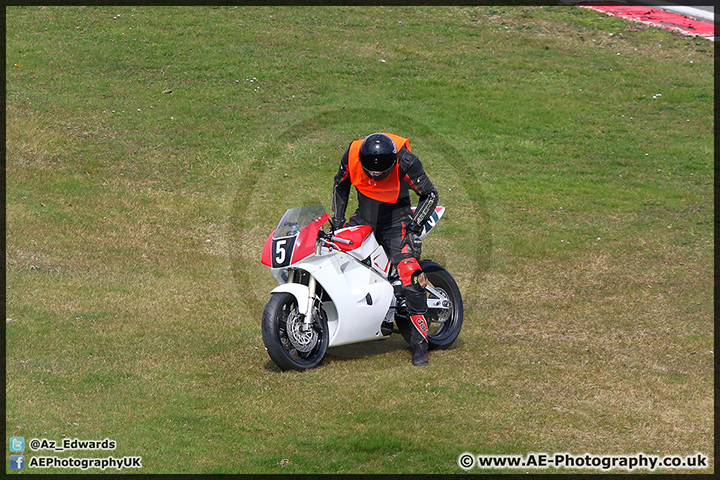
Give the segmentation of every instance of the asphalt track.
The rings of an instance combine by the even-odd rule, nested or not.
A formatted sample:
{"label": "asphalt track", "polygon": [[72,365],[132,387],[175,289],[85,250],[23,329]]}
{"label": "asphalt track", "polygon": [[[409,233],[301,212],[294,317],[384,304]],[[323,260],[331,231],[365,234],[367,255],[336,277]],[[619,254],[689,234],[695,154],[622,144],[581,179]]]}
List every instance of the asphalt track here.
{"label": "asphalt track", "polygon": [[642,5],[637,3],[631,4],[615,1],[588,1],[576,3],[578,7],[591,9],[630,20],[678,32],[686,35],[697,36],[714,40],[714,7],[690,7],[668,4],[653,6]]}

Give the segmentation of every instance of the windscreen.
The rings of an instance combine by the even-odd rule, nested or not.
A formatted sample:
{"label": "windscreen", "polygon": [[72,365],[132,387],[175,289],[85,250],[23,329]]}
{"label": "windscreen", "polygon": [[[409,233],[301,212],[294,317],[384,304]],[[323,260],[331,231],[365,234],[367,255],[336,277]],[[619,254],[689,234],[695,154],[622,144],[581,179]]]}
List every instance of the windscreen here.
{"label": "windscreen", "polygon": [[278,238],[292,236],[296,235],[304,228],[317,218],[327,213],[322,205],[311,206],[295,208],[287,210],[278,225],[273,238]]}

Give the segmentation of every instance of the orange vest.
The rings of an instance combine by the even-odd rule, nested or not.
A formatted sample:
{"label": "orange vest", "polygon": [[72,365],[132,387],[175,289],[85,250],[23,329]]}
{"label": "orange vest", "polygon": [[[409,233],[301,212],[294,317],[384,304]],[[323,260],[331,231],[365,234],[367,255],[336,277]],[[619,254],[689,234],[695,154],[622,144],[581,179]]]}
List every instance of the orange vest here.
{"label": "orange vest", "polygon": [[[396,203],[400,192],[399,165],[398,162],[389,176],[385,179],[378,181],[371,179],[363,170],[359,157],[359,153],[363,138],[352,142],[349,149],[348,160],[348,168],[350,175],[351,183],[364,195],[375,200],[385,203]],[[392,139],[398,152],[404,147],[410,150],[409,140],[394,134],[388,133],[384,133]]]}

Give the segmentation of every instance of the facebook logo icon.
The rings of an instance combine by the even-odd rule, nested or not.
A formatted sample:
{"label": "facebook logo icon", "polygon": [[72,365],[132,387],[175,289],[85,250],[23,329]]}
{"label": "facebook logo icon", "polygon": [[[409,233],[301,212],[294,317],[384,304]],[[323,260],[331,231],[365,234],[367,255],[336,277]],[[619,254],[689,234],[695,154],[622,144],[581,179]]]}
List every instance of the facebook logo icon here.
{"label": "facebook logo icon", "polygon": [[13,470],[24,470],[25,462],[25,456],[23,455],[11,455],[10,458],[10,469]]}

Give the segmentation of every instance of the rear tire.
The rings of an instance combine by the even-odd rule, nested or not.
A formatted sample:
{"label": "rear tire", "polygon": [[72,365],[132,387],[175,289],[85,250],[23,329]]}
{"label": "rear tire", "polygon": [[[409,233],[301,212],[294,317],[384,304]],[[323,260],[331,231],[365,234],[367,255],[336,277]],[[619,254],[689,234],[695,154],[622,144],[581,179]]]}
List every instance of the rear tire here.
{"label": "rear tire", "polygon": [[324,312],[315,314],[309,331],[302,331],[302,321],[297,308],[297,299],[290,293],[283,292],[272,294],[265,307],[262,318],[262,331],[263,341],[270,357],[277,366],[283,371],[290,370],[302,371],[317,367],[323,360],[329,344],[327,322]]}
{"label": "rear tire", "polygon": [[[456,282],[450,273],[440,265],[430,261],[424,260],[419,263],[426,275],[430,286],[434,287],[450,304],[450,310],[429,308],[425,316],[428,326],[428,341],[430,349],[445,349],[451,346],[458,336],[461,330],[463,321],[463,306],[461,294]],[[432,295],[428,292],[428,296]]]}

